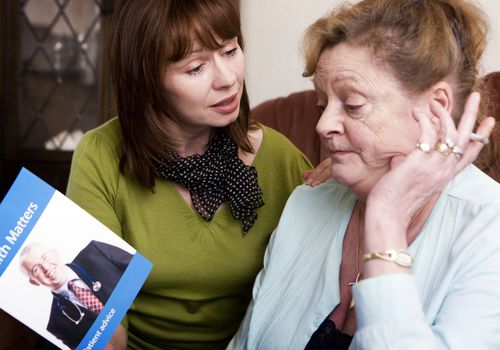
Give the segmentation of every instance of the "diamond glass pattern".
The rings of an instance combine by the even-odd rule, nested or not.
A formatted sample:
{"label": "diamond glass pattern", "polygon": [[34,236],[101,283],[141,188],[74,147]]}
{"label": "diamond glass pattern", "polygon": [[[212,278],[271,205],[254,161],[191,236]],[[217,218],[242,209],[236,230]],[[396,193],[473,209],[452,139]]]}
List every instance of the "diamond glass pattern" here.
{"label": "diamond glass pattern", "polygon": [[99,87],[99,68],[101,25],[101,1],[93,0],[25,0],[20,4],[20,53],[21,61],[19,73],[18,100],[19,121],[18,138],[20,147],[26,149],[72,150],[82,133],[98,125]]}

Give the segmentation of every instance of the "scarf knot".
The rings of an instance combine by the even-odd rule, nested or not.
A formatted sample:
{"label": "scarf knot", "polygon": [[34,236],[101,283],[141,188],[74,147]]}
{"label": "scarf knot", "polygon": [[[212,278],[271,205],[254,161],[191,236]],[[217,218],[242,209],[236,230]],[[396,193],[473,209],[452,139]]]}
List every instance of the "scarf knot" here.
{"label": "scarf knot", "polygon": [[257,219],[256,209],[264,205],[262,191],[259,186],[257,172],[255,167],[245,165],[238,156],[238,149],[235,143],[225,134],[221,133],[212,142],[205,153],[201,155],[193,155],[185,158],[181,157],[175,152],[171,152],[169,160],[161,158],[155,166],[155,171],[157,176],[180,184],[188,189],[195,209],[200,216],[207,221],[211,220],[222,203],[227,202],[233,217],[242,222],[244,235],[246,234]]}

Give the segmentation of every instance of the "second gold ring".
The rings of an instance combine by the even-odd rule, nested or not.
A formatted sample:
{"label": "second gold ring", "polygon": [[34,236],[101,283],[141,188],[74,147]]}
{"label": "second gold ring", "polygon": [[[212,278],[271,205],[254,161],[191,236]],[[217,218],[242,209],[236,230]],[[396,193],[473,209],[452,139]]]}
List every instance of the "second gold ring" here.
{"label": "second gold ring", "polygon": [[444,156],[448,156],[451,152],[452,154],[452,148],[450,148],[445,142],[441,142],[441,141],[435,144],[437,145],[433,148]]}

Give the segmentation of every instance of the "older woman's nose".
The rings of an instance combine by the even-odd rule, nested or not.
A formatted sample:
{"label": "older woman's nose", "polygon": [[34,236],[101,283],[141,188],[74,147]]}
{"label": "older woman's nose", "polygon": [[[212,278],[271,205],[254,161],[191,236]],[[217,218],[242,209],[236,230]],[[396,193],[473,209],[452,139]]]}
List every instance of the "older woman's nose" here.
{"label": "older woman's nose", "polygon": [[321,136],[319,137],[328,138],[336,134],[340,134],[344,133],[343,116],[339,113],[335,111],[331,108],[327,107],[323,112],[318,122],[316,128],[316,132]]}

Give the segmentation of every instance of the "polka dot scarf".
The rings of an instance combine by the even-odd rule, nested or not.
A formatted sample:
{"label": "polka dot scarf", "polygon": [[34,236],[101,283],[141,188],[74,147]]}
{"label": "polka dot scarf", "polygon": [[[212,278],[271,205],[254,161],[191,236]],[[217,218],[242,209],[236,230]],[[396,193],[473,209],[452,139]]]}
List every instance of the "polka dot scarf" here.
{"label": "polka dot scarf", "polygon": [[248,232],[257,218],[256,209],[264,205],[262,191],[258,184],[256,167],[245,165],[238,157],[238,148],[226,134],[221,133],[211,144],[205,153],[201,155],[195,155],[184,158],[172,151],[170,160],[161,159],[155,166],[157,176],[179,183],[189,190],[193,205],[201,217],[208,221],[213,218],[217,210],[224,201],[228,203],[233,217],[242,222],[244,235]]}

